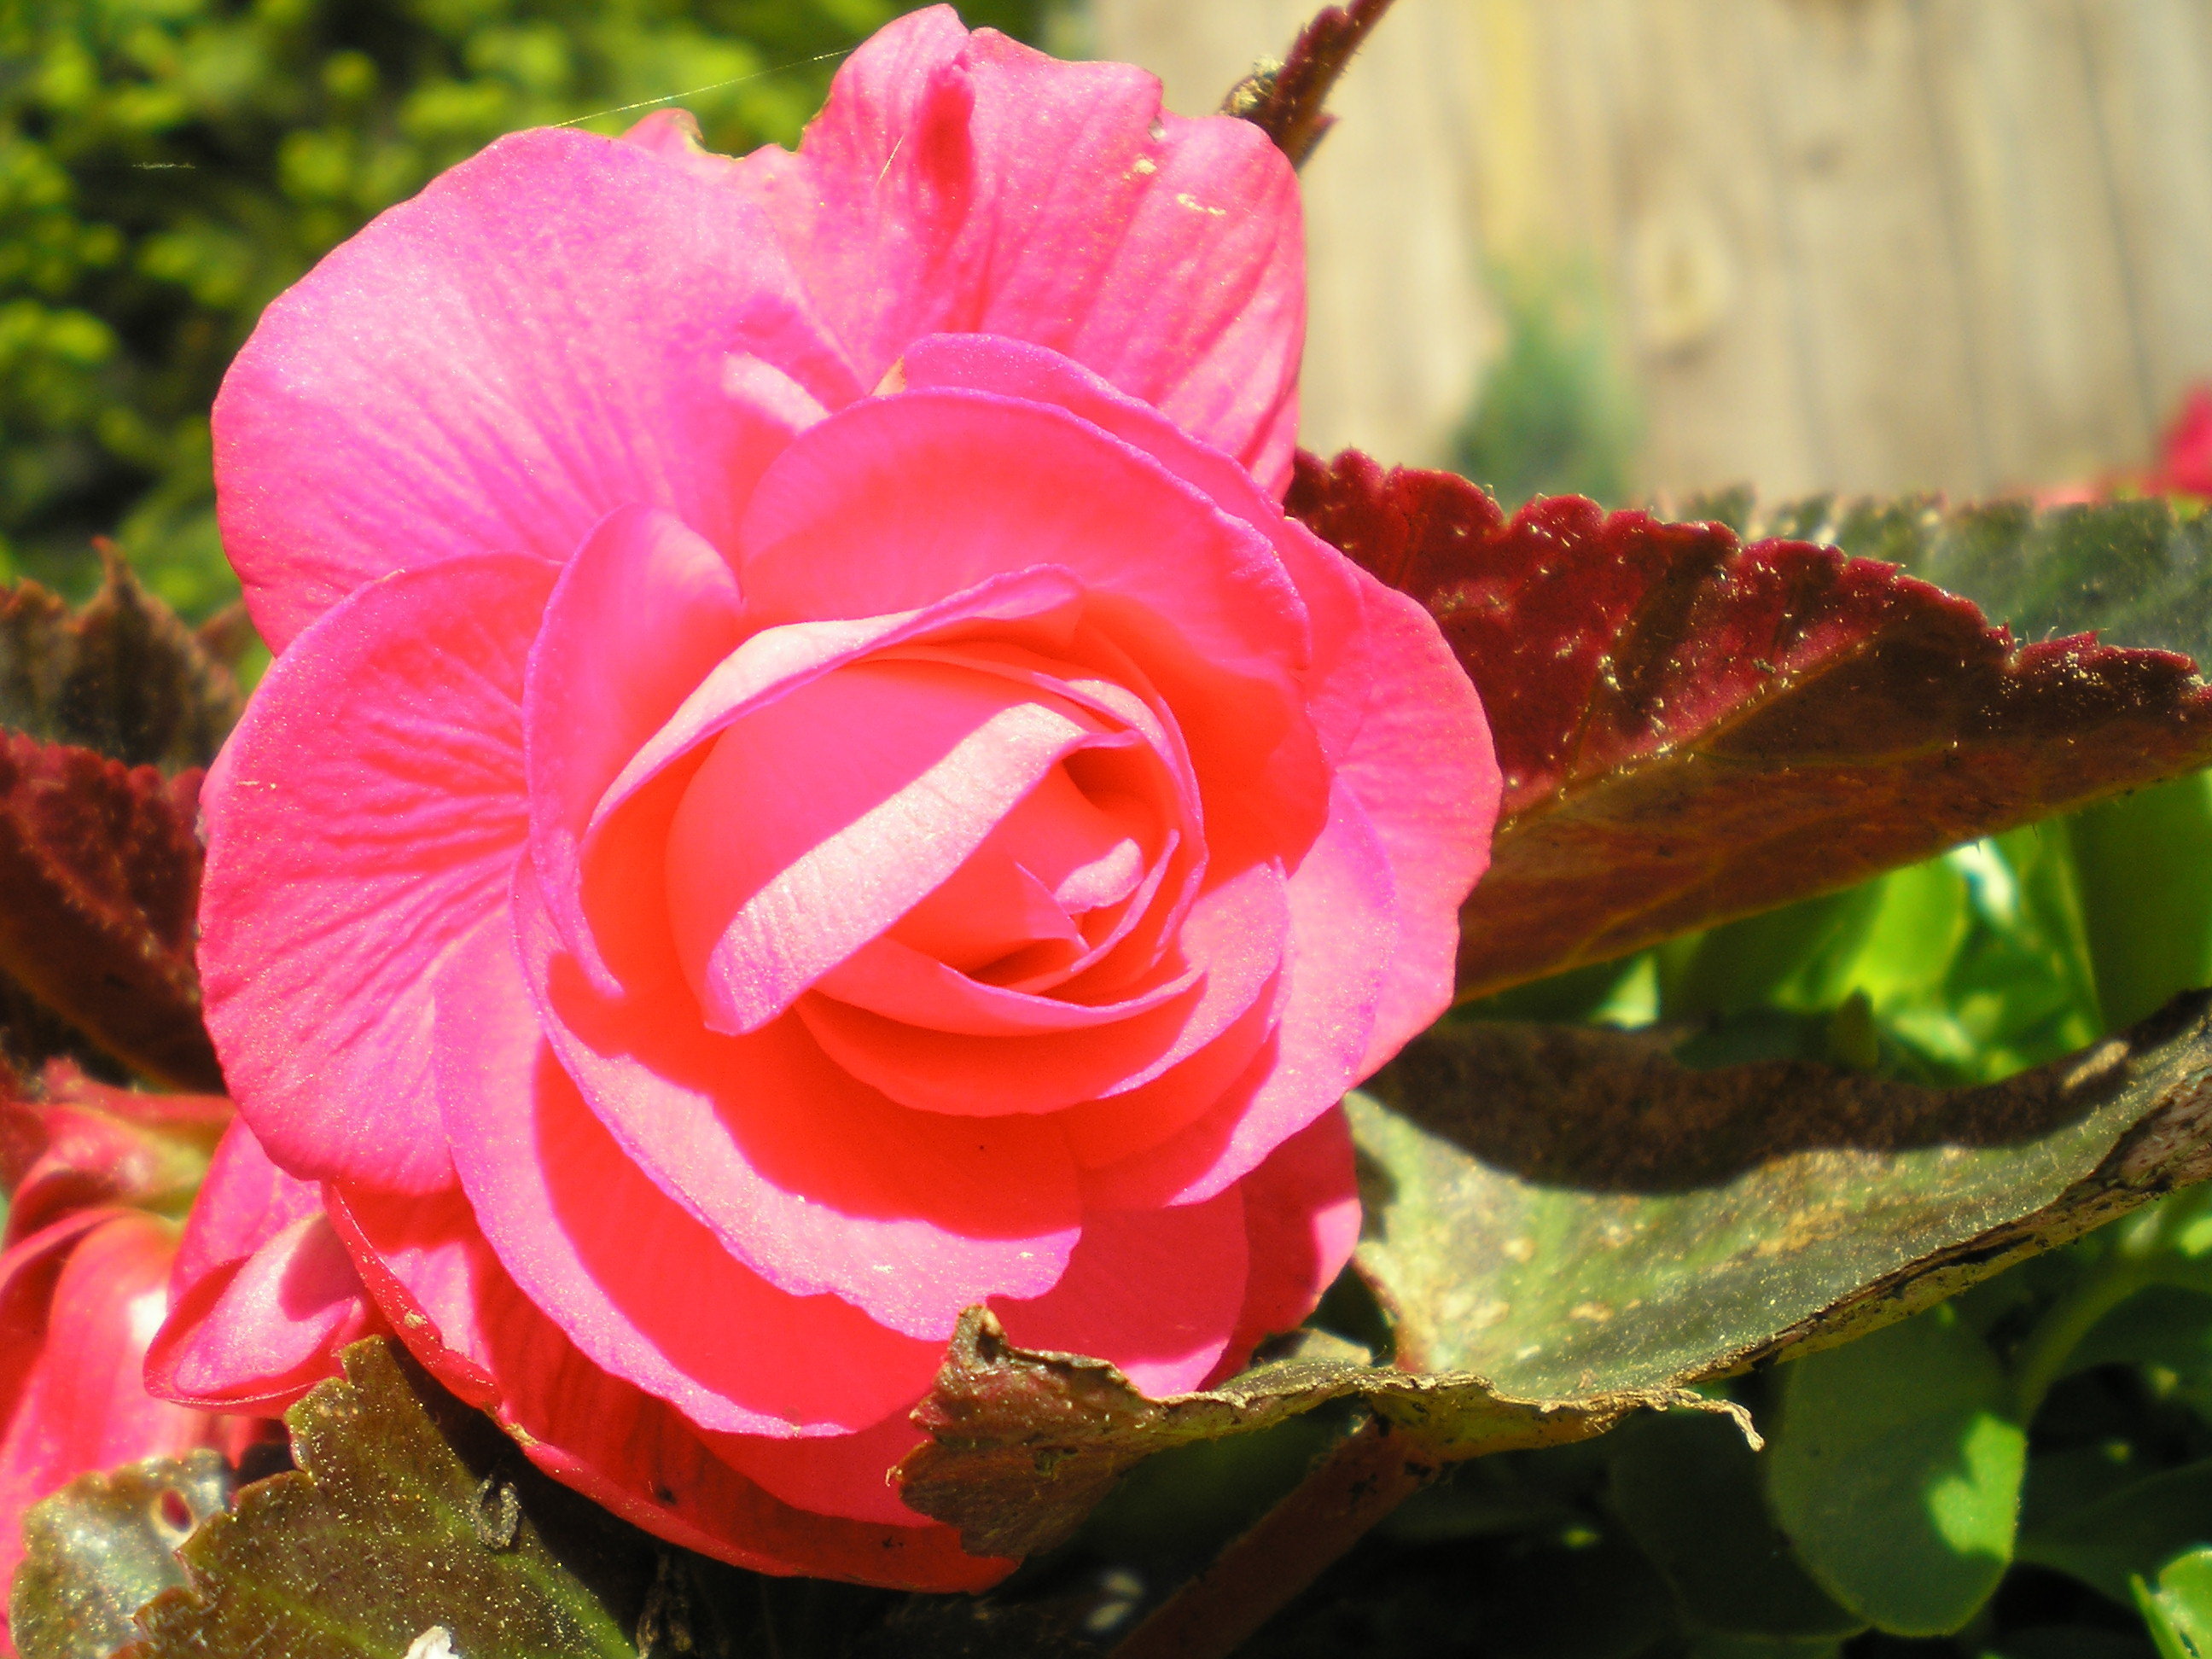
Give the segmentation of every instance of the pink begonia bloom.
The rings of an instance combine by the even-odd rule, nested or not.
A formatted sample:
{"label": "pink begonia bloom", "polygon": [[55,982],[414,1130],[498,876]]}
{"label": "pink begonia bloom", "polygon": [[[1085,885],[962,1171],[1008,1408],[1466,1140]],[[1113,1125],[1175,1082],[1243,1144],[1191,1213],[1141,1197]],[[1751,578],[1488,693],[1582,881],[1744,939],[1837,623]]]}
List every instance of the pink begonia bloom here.
{"label": "pink begonia bloom", "polygon": [[1306,1313],[1349,1254],[1359,1218],[1340,1098],[1449,1003],[1459,904],[1485,864],[1498,786],[1480,707],[1428,616],[1284,517],[1304,295],[1295,179],[1257,128],[1163,114],[1156,81],[1125,65],[1058,64],[936,8],[893,23],[850,58],[799,151],[712,157],[663,115],[617,142],[556,130],[507,137],[381,217],[269,308],[215,411],[223,534],[276,661],[208,782],[202,958],[209,1023],[256,1146],[207,1198],[209,1243],[155,1369],[179,1398],[267,1406],[316,1370],[320,1345],[361,1320],[335,1242],[382,1316],[435,1376],[514,1429],[539,1466],[665,1538],[752,1568],[948,1589],[997,1577],[888,1482],[962,1310],[987,1304],[1018,1344],[1103,1356],[1156,1395],[1201,1386]]}
{"label": "pink begonia bloom", "polygon": [[[48,1066],[42,1099],[0,1098],[0,1186],[11,1194],[6,1231],[0,1238],[0,1593],[22,1559],[24,1511],[77,1476],[149,1456],[176,1455],[205,1445],[235,1453],[276,1425],[245,1417],[218,1417],[150,1396],[142,1379],[142,1358],[163,1316],[179,1226],[162,1212],[185,1202],[231,1111],[228,1101],[200,1096],[146,1096],[93,1082],[60,1062]],[[0,1628],[0,1656],[15,1651]]]}

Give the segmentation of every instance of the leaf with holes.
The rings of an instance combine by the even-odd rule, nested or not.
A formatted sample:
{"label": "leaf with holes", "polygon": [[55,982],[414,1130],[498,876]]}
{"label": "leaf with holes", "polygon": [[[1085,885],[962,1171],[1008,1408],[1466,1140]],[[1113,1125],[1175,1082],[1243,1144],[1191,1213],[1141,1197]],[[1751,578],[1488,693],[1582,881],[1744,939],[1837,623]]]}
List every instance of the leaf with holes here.
{"label": "leaf with holes", "polygon": [[[192,830],[201,774],[191,770],[166,780],[151,766],[131,768],[88,750],[0,732],[0,973],[108,1054],[150,1076],[185,1088],[219,1092],[222,1074],[202,1021],[193,949],[202,854]],[[37,1057],[18,1036],[14,1058],[19,1065]]]}
{"label": "leaf with holes", "polygon": [[243,706],[232,665],[245,643],[236,619],[226,614],[197,634],[140,585],[112,547],[101,545],[106,578],[92,600],[77,612],[34,582],[21,582],[0,591],[0,724],[49,741],[88,748],[132,766],[149,763],[167,772],[210,763]]}
{"label": "leaf with holes", "polygon": [[211,1653],[280,1653],[290,1659],[355,1659],[362,1654],[401,1656],[429,1631],[444,1629],[452,1651],[468,1659],[635,1659],[630,1634],[654,1561],[649,1540],[534,1471],[497,1428],[436,1388],[396,1346],[377,1339],[346,1350],[346,1378],[321,1383],[287,1415],[301,1468],[243,1488],[233,1510],[198,1529],[180,1551],[190,1585],[166,1592],[140,1611],[146,1638],[125,1650],[131,1659],[178,1659]]}
{"label": "leaf with holes", "polygon": [[[1392,471],[1350,451],[1327,465],[1304,456],[1287,505],[1317,533],[1431,609],[1486,701],[1506,787],[1491,868],[1463,910],[1461,994],[1476,996],[1852,883],[1951,846],[2212,763],[2212,696],[2185,657],[2067,637],[2017,647],[1969,604],[1885,564],[1794,540],[1745,544],[1722,524],[1665,524],[1643,513],[1607,514],[1579,498],[1536,500],[1510,520],[1474,486],[1445,473]],[[2015,552],[2045,520],[1991,516]]]}
{"label": "leaf with holes", "polygon": [[173,1551],[201,1521],[226,1509],[232,1492],[232,1471],[217,1453],[202,1449],[180,1459],[152,1459],[109,1472],[82,1476],[30,1509],[23,1521],[27,1553],[12,1584],[9,1616],[10,1632],[23,1659],[102,1659],[139,1633],[131,1616],[158,1593],[185,1583]]}

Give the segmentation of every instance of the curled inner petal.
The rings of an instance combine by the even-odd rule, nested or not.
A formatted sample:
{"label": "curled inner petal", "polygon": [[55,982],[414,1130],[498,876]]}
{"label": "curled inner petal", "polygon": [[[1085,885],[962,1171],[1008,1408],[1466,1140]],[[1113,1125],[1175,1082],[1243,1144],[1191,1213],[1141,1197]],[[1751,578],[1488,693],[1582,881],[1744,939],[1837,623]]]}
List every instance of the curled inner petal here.
{"label": "curled inner petal", "polygon": [[762,1028],[831,967],[884,931],[954,872],[1061,760],[1079,746],[1132,742],[1087,712],[1049,696],[1012,697],[1000,681],[938,665],[864,662],[823,677],[736,721],[715,740],[676,811],[668,838],[668,900],[678,955],[711,1029],[737,1036]]}

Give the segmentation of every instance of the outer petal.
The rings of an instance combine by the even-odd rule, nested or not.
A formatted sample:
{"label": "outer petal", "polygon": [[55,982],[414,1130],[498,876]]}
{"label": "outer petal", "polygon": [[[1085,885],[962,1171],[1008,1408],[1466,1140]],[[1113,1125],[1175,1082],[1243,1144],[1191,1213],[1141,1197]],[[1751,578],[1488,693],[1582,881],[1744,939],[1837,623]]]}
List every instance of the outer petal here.
{"label": "outer petal", "polygon": [[1249,1363],[1254,1347],[1266,1337],[1293,1329],[1309,1315],[1348,1261],[1359,1237],[1361,1212],[1352,1146],[1344,1113],[1332,1110],[1282,1144],[1241,1183],[1251,1267],[1237,1328],[1215,1376],[1226,1376]]}
{"label": "outer petal", "polygon": [[950,1335],[962,1308],[1011,1286],[1039,1291],[1057,1281],[1079,1229],[1080,1203],[1071,1154],[1049,1121],[1013,1118],[985,1122],[906,1110],[830,1066],[793,1020],[734,1040],[703,1030],[689,1000],[648,994],[619,1001],[597,997],[554,945],[529,881],[516,894],[524,961],[546,1030],[565,1068],[628,1155],[747,1266],[791,1295],[837,1294],[898,1333],[939,1341]]}
{"label": "outer petal", "polygon": [[327,1224],[319,1188],[289,1176],[271,1164],[243,1120],[237,1120],[225,1135],[195,1203],[170,1276],[170,1313],[148,1351],[145,1386],[156,1396],[210,1409],[246,1409],[274,1414],[323,1378],[338,1375],[337,1352],[377,1327],[376,1316],[343,1249]]}
{"label": "outer petal", "polygon": [[[1397,930],[1366,1051],[1354,1080],[1370,1076],[1451,1006],[1461,905],[1486,866],[1503,787],[1486,720],[1474,688],[1426,611],[1315,540],[1310,558],[1297,574],[1317,615],[1315,690],[1310,708],[1340,785],[1357,800],[1376,838],[1395,884]],[[1343,601],[1320,597],[1323,580],[1339,586]]]}
{"label": "outer petal", "polygon": [[629,761],[744,635],[743,606],[734,571],[714,548],[665,511],[634,506],[611,513],[584,542],[553,591],[529,659],[524,708],[532,854],[544,890],[553,899],[564,939],[606,989],[613,983],[588,929],[574,913],[580,876],[580,847],[593,810]]}
{"label": "outer petal", "polygon": [[938,1346],[896,1335],[836,1297],[790,1297],[732,1259],[708,1230],[654,1187],[591,1113],[545,1045],[505,918],[493,918],[441,971],[438,1043],[443,1109],[459,1170],[486,1238],[522,1291],[599,1366],[673,1404],[702,1429],[772,1436],[863,1428],[925,1389],[939,1362]]}
{"label": "outer petal", "polygon": [[428,1073],[432,973],[441,956],[501,905],[526,834],[520,713],[524,663],[556,568],[530,558],[465,558],[380,581],[331,611],[276,663],[202,792],[210,848],[203,883],[200,954],[208,1021],[241,1112],[276,1163],[303,1177],[347,1178],[419,1194],[452,1180]]}
{"label": "outer petal", "polygon": [[544,1471],[664,1540],[760,1572],[808,1574],[922,1590],[979,1589],[997,1582],[1014,1564],[963,1554],[952,1528],[877,1526],[791,1508],[745,1479],[715,1453],[722,1437],[705,1437],[672,1408],[592,1365],[513,1285],[481,1238],[459,1194],[407,1202],[370,1193],[333,1196],[332,1214],[390,1321],[423,1364],[457,1393],[493,1411],[521,1440],[526,1455]]}
{"label": "outer petal", "polygon": [[1085,1354],[1110,1360],[1143,1392],[1156,1398],[1194,1389],[1216,1368],[1229,1348],[1246,1297],[1248,1248],[1242,1194],[1233,1188],[1205,1202],[1163,1210],[1096,1212],[1086,1217],[1083,1239],[1060,1282],[1044,1296],[1027,1302],[994,1297],[990,1305],[1015,1343],[1031,1349]]}
{"label": "outer petal", "polygon": [[0,1583],[11,1577],[22,1551],[21,1517],[25,1508],[79,1474],[149,1456],[174,1455],[218,1441],[220,1420],[149,1396],[141,1380],[142,1355],[161,1316],[175,1230],[169,1223],[135,1212],[87,1211],[56,1224],[0,1256]]}
{"label": "outer petal", "polygon": [[716,1449],[726,1461],[765,1490],[795,1507],[817,1513],[894,1526],[917,1528],[934,1523],[904,1504],[888,1477],[891,1468],[927,1438],[902,1408],[866,1431],[825,1438],[769,1440],[732,1437],[716,1441]]}
{"label": "outer petal", "polygon": [[178,1296],[217,1267],[245,1259],[294,1222],[320,1213],[323,1206],[318,1186],[290,1176],[273,1164],[245,1121],[234,1118],[216,1149],[185,1226],[172,1275],[172,1290]]}
{"label": "outer petal", "polygon": [[1058,409],[981,392],[934,389],[866,400],[830,417],[793,442],[760,482],[742,530],[741,574],[750,602],[767,618],[849,617],[927,605],[994,575],[1043,564],[1063,566],[1091,589],[1093,605],[1133,612],[1114,629],[1121,641],[1174,639],[1139,658],[1194,656],[1252,684],[1244,699],[1264,709],[1270,693],[1305,665],[1309,651],[1304,605],[1261,533],[1229,515],[1150,457]]}
{"label": "outer petal", "polygon": [[155,1396],[207,1408],[274,1413],[289,1405],[319,1381],[339,1374],[338,1352],[347,1345],[381,1328],[349,1256],[320,1211],[289,1223],[250,1256],[220,1264],[183,1291],[147,1353],[144,1387]]}
{"label": "outer petal", "polygon": [[1062,350],[1251,468],[1277,495],[1287,484],[1304,312],[1303,232],[1295,178],[1279,150],[1249,124],[1221,117],[1188,120],[1163,112],[1158,81],[1129,65],[1060,63],[987,30],[968,36],[949,7],[932,8],[887,26],[848,60],[797,155],[764,149],[740,163],[741,187],[764,208],[867,384],[872,385],[913,338],[948,329],[1003,334]]}
{"label": "outer petal", "polygon": [[1306,704],[1331,765],[1368,815],[1389,861],[1398,895],[1398,935],[1362,1075],[1371,1073],[1450,1004],[1460,905],[1486,866],[1501,784],[1480,700],[1431,617],[1410,599],[1389,588],[1286,517],[1243,470],[1066,358],[1018,342],[977,336],[936,336],[909,347],[904,368],[910,388],[965,387],[1057,405],[1153,456],[1232,514],[1267,533],[1307,605],[1315,646]]}
{"label": "outer petal", "polygon": [[606,512],[633,502],[667,507],[713,540],[726,541],[750,479],[789,434],[786,413],[726,389],[726,362],[751,353],[805,379],[828,363],[836,385],[849,386],[763,222],[730,197],[635,148],[572,131],[540,130],[504,138],[373,222],[271,305],[227,377],[213,416],[222,536],[262,634],[279,651],[325,608],[378,575],[474,553],[511,553],[562,562]]}

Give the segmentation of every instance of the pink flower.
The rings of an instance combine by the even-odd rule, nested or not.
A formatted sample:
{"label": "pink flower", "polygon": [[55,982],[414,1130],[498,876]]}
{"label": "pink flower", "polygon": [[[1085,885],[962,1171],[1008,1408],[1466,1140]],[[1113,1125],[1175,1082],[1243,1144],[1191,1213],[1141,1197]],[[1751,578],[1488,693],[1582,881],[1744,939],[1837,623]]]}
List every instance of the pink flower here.
{"label": "pink flower", "polygon": [[[149,1396],[141,1377],[142,1358],[167,1306],[167,1286],[179,1229],[170,1215],[186,1202],[231,1110],[219,1097],[142,1095],[92,1082],[59,1061],[47,1068],[43,1100],[0,1099],[0,1182],[12,1195],[0,1260],[0,1590],[10,1581],[23,1553],[22,1517],[27,1508],[81,1474],[152,1456],[175,1455],[204,1445],[235,1450],[261,1431],[259,1424],[217,1417]],[[0,1656],[14,1652],[0,1629]]]}
{"label": "pink flower", "polygon": [[[1058,64],[937,9],[890,26],[852,58],[799,153],[710,157],[660,117],[617,143],[561,131],[507,138],[379,220],[270,308],[216,410],[224,536],[277,661],[209,782],[202,956],[210,1029],[271,1172],[310,1184],[381,1313],[437,1376],[515,1429],[538,1464],[662,1536],[751,1567],[942,1589],[996,1577],[886,1484],[962,1309],[987,1303],[1019,1343],[1106,1357],[1155,1394],[1200,1386],[1305,1314],[1349,1252],[1358,1215],[1339,1098],[1448,1004],[1459,905],[1484,864],[1498,784],[1478,701],[1429,618],[1284,517],[1304,298],[1295,180],[1255,128],[1162,115],[1155,82],[1125,66]],[[222,1341],[181,1317],[161,1348],[194,1355],[191,1398],[270,1400],[343,1307],[330,1274],[301,1307],[228,1291]],[[234,1262],[277,1234],[239,1228]]]}
{"label": "pink flower", "polygon": [[2212,386],[2192,386],[2161,439],[2159,461],[2143,484],[2145,493],[2178,493],[2212,497]]}

